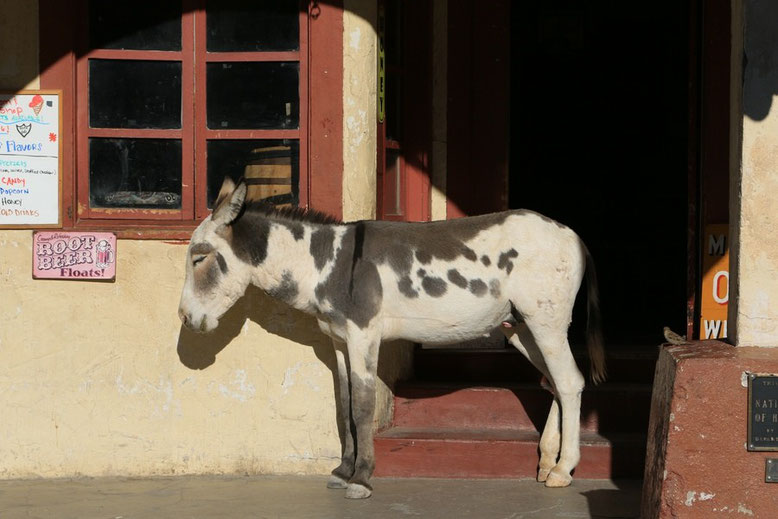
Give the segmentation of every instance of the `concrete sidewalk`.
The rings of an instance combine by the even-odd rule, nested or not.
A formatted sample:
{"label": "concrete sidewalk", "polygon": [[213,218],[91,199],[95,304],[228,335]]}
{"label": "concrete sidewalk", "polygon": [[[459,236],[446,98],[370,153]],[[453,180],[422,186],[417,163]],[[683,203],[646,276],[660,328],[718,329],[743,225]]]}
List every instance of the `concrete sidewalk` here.
{"label": "concrete sidewalk", "polygon": [[573,486],[563,489],[549,489],[531,480],[374,479],[374,497],[360,501],[345,500],[343,491],[325,489],[326,477],[269,476],[265,477],[184,477],[129,479],[121,478],[58,480],[0,481],[0,519],[33,518],[79,519],[190,518],[260,518],[373,519],[409,517],[440,518],[516,519],[525,518],[636,518],[639,514],[641,481],[574,480]]}

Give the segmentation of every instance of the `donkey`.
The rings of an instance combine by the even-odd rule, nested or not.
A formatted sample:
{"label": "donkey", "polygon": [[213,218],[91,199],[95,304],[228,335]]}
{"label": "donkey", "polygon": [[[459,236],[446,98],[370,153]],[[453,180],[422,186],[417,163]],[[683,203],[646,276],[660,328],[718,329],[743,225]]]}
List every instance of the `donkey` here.
{"label": "donkey", "polygon": [[555,396],[540,441],[539,480],[549,487],[568,487],[579,458],[580,403],[584,382],[566,338],[576,296],[585,274],[588,282],[587,340],[593,382],[600,382],[605,376],[604,355],[600,331],[596,280],[592,258],[581,239],[570,229],[534,212],[519,210],[438,222],[412,223],[369,221],[342,223],[314,211],[273,208],[265,204],[246,201],[246,183],[242,180],[236,184],[228,178],[221,188],[212,214],[193,232],[187,255],[186,277],[178,313],[184,325],[200,333],[216,329],[220,319],[252,283],[283,302],[316,317],[321,330],[332,338],[337,364],[342,429],[345,433],[340,465],[332,471],[327,487],[346,489],[346,498],[367,498],[373,493],[370,481],[374,468],[373,423],[378,352],[382,341],[400,339],[429,344],[455,343],[489,335],[498,326],[509,340],[548,380]]}

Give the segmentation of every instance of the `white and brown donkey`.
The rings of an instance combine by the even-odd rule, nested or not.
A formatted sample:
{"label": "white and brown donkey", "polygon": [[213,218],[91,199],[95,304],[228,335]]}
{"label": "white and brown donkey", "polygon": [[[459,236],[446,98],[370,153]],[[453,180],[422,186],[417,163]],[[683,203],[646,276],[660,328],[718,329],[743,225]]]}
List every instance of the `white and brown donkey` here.
{"label": "white and brown donkey", "polygon": [[579,428],[581,393],[585,383],[569,347],[567,335],[575,298],[585,273],[588,281],[588,345],[594,382],[604,378],[604,354],[599,330],[596,283],[592,259],[582,241],[572,230],[536,213],[520,210],[440,222],[408,223],[365,221],[342,224],[313,211],[276,209],[246,201],[246,185],[226,180],[211,215],[192,234],[179,315],[186,327],[205,333],[217,327],[220,318],[252,284],[300,310],[316,316],[321,330],[332,338],[336,354],[344,436],[341,464],[332,472],[328,487],[347,489],[345,497],[360,498],[371,496],[370,478],[374,470],[373,423],[378,352],[383,340],[403,339],[421,343],[455,343],[488,335],[497,327],[549,379],[555,395],[541,439],[538,480],[553,488],[571,484],[571,472],[579,461]]}

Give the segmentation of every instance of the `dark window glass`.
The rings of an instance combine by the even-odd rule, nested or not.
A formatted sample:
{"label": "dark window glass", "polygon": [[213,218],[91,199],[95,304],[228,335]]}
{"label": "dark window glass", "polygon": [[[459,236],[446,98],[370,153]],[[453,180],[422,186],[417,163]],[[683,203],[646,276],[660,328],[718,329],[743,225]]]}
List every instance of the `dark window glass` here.
{"label": "dark window glass", "polygon": [[385,106],[386,114],[385,118],[386,124],[386,138],[393,140],[402,141],[403,137],[402,132],[403,113],[402,112],[402,90],[401,92],[402,79],[393,69],[387,70],[386,81],[386,85]]}
{"label": "dark window glass", "polygon": [[93,0],[89,2],[90,44],[91,49],[117,49],[181,51],[181,2],[138,0]]}
{"label": "dark window glass", "polygon": [[285,140],[210,140],[207,144],[207,164],[208,186],[207,201],[208,207],[212,208],[225,176],[237,181],[241,178],[245,178],[248,184],[248,200],[264,200],[277,205],[297,205],[299,200],[299,144],[297,140],[283,139]]}
{"label": "dark window glass", "polygon": [[128,139],[89,138],[90,164],[89,176],[90,188],[90,206],[98,208],[152,208],[177,209],[181,207],[182,163],[182,150],[181,141],[172,139]]}
{"label": "dark window glass", "polygon": [[210,129],[293,129],[299,127],[299,62],[241,62],[227,63],[217,62],[207,64],[207,124]]}
{"label": "dark window glass", "polygon": [[384,189],[384,213],[387,215],[400,216],[403,214],[402,207],[402,163],[399,150],[393,149],[386,149],[386,159]]}
{"label": "dark window glass", "polygon": [[386,114],[386,135],[389,139],[401,141],[403,137],[402,133],[403,115],[402,111],[403,101],[402,91],[404,68],[404,57],[402,43],[402,35],[403,29],[401,3],[388,1],[385,4],[385,44],[386,78],[385,108]]}
{"label": "dark window glass", "polygon": [[206,8],[206,17],[207,33],[206,44],[208,52],[253,51],[287,51],[299,49],[299,14],[300,4],[298,0],[221,0],[209,2]]}
{"label": "dark window glass", "polygon": [[89,60],[89,116],[90,126],[94,128],[143,128],[172,129],[181,128],[181,93],[182,79],[180,62],[154,61]]}
{"label": "dark window glass", "polygon": [[385,25],[384,29],[385,53],[385,57],[387,66],[401,68],[404,62],[402,41],[403,30],[402,7],[402,3],[398,2],[388,1],[385,4],[385,17],[384,21]]}

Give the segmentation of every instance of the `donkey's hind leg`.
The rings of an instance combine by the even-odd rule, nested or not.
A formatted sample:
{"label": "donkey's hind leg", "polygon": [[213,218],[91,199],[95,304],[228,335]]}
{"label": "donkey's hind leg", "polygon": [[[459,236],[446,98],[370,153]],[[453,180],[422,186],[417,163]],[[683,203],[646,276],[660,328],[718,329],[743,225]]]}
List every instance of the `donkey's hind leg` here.
{"label": "donkey's hind leg", "polygon": [[547,487],[566,487],[572,482],[571,472],[580,461],[580,418],[581,396],[584,385],[584,378],[577,366],[567,339],[567,322],[562,326],[554,326],[547,322],[540,322],[528,320],[527,324],[543,357],[561,411],[561,444],[559,460],[549,473],[545,483]]}
{"label": "donkey's hind leg", "polygon": [[332,471],[326,487],[336,489],[345,489],[354,473],[355,457],[355,447],[351,416],[351,399],[349,377],[349,366],[346,343],[332,339],[336,357],[338,388],[337,396],[338,398],[336,407],[337,421],[342,441],[342,453],[340,465]]}
{"label": "donkey's hind leg", "polygon": [[560,433],[560,410],[559,401],[555,394],[554,396],[539,444],[541,455],[539,462],[539,467],[537,477],[537,482],[546,482],[551,471],[557,463],[557,461],[560,451],[561,434]]}
{"label": "donkey's hind leg", "polygon": [[[559,404],[555,394],[549,412],[541,437],[539,445],[540,451],[540,457],[537,477],[537,481],[542,482],[546,481],[550,472],[557,463],[560,450],[561,433],[560,435]],[[501,330],[511,344],[525,356],[547,379],[551,381],[545,362],[539,349],[526,324],[522,322],[517,324],[502,322]]]}

